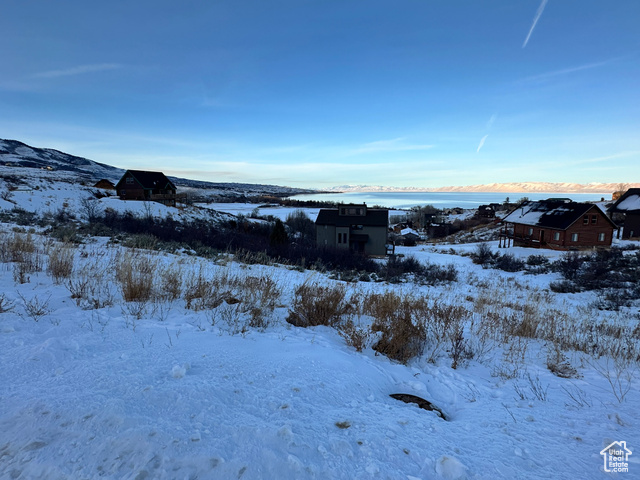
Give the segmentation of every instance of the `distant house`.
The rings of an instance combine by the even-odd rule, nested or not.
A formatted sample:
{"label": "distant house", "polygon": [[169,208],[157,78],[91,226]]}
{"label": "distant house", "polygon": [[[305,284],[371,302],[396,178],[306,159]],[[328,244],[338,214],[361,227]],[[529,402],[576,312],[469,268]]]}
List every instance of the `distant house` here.
{"label": "distant house", "polygon": [[108,190],[115,190],[116,188],[114,184],[110,181],[106,179],[101,179],[93,185],[96,189],[97,188]]}
{"label": "distant house", "polygon": [[477,210],[476,212],[476,216],[484,218],[495,218],[495,209],[493,206],[489,205],[480,205]]}
{"label": "distant house", "polygon": [[388,210],[367,208],[366,204],[358,204],[356,205],[342,205],[338,208],[332,209],[321,209],[316,220],[316,238],[318,246],[348,249],[354,252],[377,256],[386,256],[387,235],[389,226],[388,221]]}
{"label": "distant house", "polygon": [[505,227],[503,234],[504,240],[513,240],[514,246],[540,247],[561,250],[568,250],[610,246],[612,242],[613,232],[616,226],[610,218],[595,204],[573,202],[567,199],[551,199],[539,201],[526,202],[508,214],[503,220]]}
{"label": "distant house", "polygon": [[420,234],[415,230],[411,228],[405,228],[400,231],[400,235],[399,240],[406,246],[415,246],[416,242],[420,239]]}
{"label": "distant house", "polygon": [[159,202],[169,206],[176,206],[176,201],[178,197],[176,190],[176,186],[161,172],[157,172],[133,170],[127,170],[115,187],[118,194],[121,200],[142,200]]}
{"label": "distant house", "polygon": [[640,238],[640,188],[631,188],[621,195],[613,205],[608,210],[614,217],[619,216],[622,223],[622,239]]}

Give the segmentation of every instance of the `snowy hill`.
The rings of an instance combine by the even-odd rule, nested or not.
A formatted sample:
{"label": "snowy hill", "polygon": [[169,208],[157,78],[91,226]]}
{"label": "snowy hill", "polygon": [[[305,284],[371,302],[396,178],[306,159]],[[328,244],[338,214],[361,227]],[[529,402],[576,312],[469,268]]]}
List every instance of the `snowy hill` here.
{"label": "snowy hill", "polygon": [[78,177],[98,180],[104,178],[114,181],[120,180],[124,170],[80,157],[68,154],[52,149],[32,147],[15,140],[6,140],[0,139],[0,165],[14,167],[24,167],[32,169],[48,169],[77,174]]}
{"label": "snowy hill", "polygon": [[[115,183],[123,176],[125,170],[51,149],[32,147],[16,140],[6,140],[0,139],[0,175],[7,176],[20,177],[24,180],[30,177],[44,178],[53,181],[61,181],[91,185],[101,179],[107,179]],[[236,195],[241,196],[264,195],[286,196],[301,193],[315,193],[311,190],[271,185],[215,182],[202,181],[195,179],[186,179],[169,176],[178,188],[202,197],[209,197],[217,195]]]}

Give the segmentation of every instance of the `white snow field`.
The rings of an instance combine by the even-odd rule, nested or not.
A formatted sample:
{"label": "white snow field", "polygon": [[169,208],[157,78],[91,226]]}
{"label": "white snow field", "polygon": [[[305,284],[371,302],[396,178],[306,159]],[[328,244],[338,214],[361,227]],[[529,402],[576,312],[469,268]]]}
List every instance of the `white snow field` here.
{"label": "white snow field", "polygon": [[[0,479],[14,479],[541,479],[640,478],[640,393],[637,358],[625,362],[566,347],[562,352],[576,373],[561,379],[546,367],[553,345],[539,338],[517,337],[497,341],[482,337],[475,326],[508,310],[514,319],[526,314],[544,323],[555,319],[566,332],[592,330],[593,350],[605,345],[613,351],[637,348],[639,338],[628,335],[638,323],[637,308],[605,313],[592,307],[595,293],[557,294],[548,290],[549,281],[561,278],[556,273],[529,275],[482,269],[468,257],[452,254],[472,250],[476,245],[441,245],[399,249],[425,262],[457,266],[458,281],[431,287],[408,282],[397,284],[367,282],[348,284],[330,279],[328,273],[296,270],[285,265],[246,265],[222,254],[215,260],[128,249],[98,237],[78,246],[66,246],[14,224],[0,224],[0,240],[4,257],[0,271]],[[373,351],[374,334],[370,334],[362,352],[348,345],[336,329],[324,326],[301,328],[286,323],[296,289],[305,282],[329,286],[344,285],[354,305],[367,300],[369,294],[389,292],[467,308],[471,314],[463,328],[474,357],[453,369],[450,343],[401,364]],[[147,300],[127,301],[123,278],[128,264],[134,275],[152,271],[154,282]],[[630,449],[627,473],[606,474],[602,449],[620,440]],[[441,408],[447,418],[391,398],[392,393],[416,394]],[[207,304],[193,294],[199,282],[226,292],[221,301]],[[21,270],[25,256],[9,256],[21,241],[22,251],[30,251],[31,270]],[[54,275],[54,262],[66,259],[72,263],[72,273]],[[360,311],[349,318],[365,329],[373,319]],[[520,257],[544,252],[525,249],[510,249]],[[253,307],[261,308],[260,322],[252,322]],[[258,299],[256,285],[272,288]],[[626,334],[612,339],[606,333],[616,329]]]}

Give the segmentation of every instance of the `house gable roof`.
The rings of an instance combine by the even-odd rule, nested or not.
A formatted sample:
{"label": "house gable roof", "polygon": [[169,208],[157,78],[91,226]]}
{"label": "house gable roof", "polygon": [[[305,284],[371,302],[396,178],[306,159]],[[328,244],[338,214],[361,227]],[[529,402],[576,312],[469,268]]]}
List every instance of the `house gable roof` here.
{"label": "house gable roof", "polygon": [[610,208],[609,211],[613,212],[628,213],[640,213],[640,188],[631,188],[624,193]]}
{"label": "house gable roof", "polygon": [[387,228],[388,226],[388,210],[384,209],[371,209],[367,208],[366,216],[339,215],[338,209],[321,209],[316,220],[316,225],[331,225],[339,227],[349,227],[354,224],[366,226],[379,226]]}
{"label": "house gable roof", "polygon": [[120,185],[129,174],[141,185],[143,189],[176,189],[175,185],[161,172],[133,170],[127,170],[116,186],[119,187]]}
{"label": "house gable roof", "polygon": [[600,208],[594,204],[574,202],[567,202],[561,199],[554,199],[531,202],[527,202],[508,214],[503,220],[504,222],[543,227],[560,230],[565,230],[589,212],[594,209],[598,210],[615,229],[617,227]]}

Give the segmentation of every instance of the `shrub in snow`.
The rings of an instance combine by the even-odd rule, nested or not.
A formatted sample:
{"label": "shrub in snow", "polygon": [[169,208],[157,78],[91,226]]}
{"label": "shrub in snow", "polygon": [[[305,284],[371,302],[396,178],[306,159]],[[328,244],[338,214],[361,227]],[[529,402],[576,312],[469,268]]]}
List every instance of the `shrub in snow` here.
{"label": "shrub in snow", "polygon": [[74,255],[73,249],[68,246],[57,245],[49,249],[49,259],[47,268],[47,272],[53,279],[55,283],[60,283],[62,280],[70,277],[73,269]]}
{"label": "shrub in snow", "polygon": [[517,272],[523,270],[525,266],[525,262],[519,259],[515,258],[513,254],[508,253],[503,255],[498,255],[495,260],[495,267],[504,271],[511,272]]}
{"label": "shrub in snow", "polygon": [[490,246],[486,243],[479,243],[476,248],[476,249],[471,255],[473,262],[484,266],[492,264],[497,254],[493,253]]}
{"label": "shrub in snow", "polygon": [[371,332],[366,328],[358,327],[349,319],[338,327],[338,332],[345,340],[348,345],[354,348],[359,352],[362,352],[367,345],[371,335]]}
{"label": "shrub in snow", "polygon": [[427,335],[425,326],[420,317],[421,308],[420,301],[409,297],[400,297],[390,292],[380,295],[370,295],[368,306],[375,319],[371,326],[372,332],[380,332],[381,336],[377,342],[373,345],[373,349],[395,360],[405,363],[412,358],[422,353]]}
{"label": "shrub in snow", "polygon": [[571,281],[567,280],[563,280],[561,281],[556,281],[550,282],[549,287],[551,291],[558,293],[576,293],[581,291],[580,287]]}
{"label": "shrub in snow", "polygon": [[350,312],[353,308],[348,303],[346,297],[346,290],[343,285],[327,286],[322,286],[315,284],[303,283],[296,291],[286,321],[294,326],[307,327],[320,325],[333,326],[337,324],[341,321],[343,316]]}

